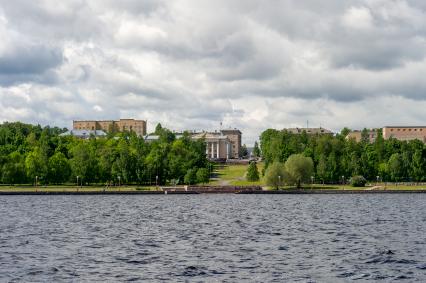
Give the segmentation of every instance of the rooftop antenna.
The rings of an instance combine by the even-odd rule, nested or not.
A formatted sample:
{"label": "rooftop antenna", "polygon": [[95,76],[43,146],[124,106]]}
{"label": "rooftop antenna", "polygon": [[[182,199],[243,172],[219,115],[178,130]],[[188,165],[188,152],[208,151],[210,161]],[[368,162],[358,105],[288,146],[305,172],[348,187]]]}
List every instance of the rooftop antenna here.
{"label": "rooftop antenna", "polygon": [[307,130],[309,127],[309,120],[307,120]]}

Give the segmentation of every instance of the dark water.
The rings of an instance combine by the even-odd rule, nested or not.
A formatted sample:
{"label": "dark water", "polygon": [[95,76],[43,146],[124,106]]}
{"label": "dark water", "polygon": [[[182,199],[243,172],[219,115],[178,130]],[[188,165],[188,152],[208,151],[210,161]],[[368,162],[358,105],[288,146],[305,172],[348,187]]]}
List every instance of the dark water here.
{"label": "dark water", "polygon": [[137,281],[160,282],[166,281],[185,282],[312,282],[384,281],[426,282],[426,194],[399,195],[238,195],[100,196],[0,196],[0,282],[56,282],[60,281],[73,282]]}

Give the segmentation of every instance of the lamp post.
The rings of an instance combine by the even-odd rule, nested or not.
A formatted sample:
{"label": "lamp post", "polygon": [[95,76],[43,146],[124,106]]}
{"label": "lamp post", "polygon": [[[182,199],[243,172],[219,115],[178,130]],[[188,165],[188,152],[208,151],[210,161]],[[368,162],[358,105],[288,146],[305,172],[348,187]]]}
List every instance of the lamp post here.
{"label": "lamp post", "polygon": [[118,176],[118,181],[119,185],[118,183],[119,187],[119,191],[120,190],[121,182],[121,176]]}
{"label": "lamp post", "polygon": [[314,180],[314,176],[311,176],[311,189],[313,189]]}
{"label": "lamp post", "polygon": [[35,176],[35,182],[36,192],[37,190],[38,180],[38,176]]}
{"label": "lamp post", "polygon": [[156,185],[158,188],[158,175],[156,175]]}
{"label": "lamp post", "polygon": [[376,186],[378,186],[379,181],[380,177],[381,176],[376,176],[376,181],[377,179]]}
{"label": "lamp post", "polygon": [[79,176],[76,176],[77,182],[77,190],[78,192],[79,180]]}
{"label": "lamp post", "polygon": [[278,179],[279,177],[278,187],[282,186],[281,185],[281,177],[279,174]]}
{"label": "lamp post", "polygon": [[344,187],[345,183],[345,178],[342,174],[342,184]]}

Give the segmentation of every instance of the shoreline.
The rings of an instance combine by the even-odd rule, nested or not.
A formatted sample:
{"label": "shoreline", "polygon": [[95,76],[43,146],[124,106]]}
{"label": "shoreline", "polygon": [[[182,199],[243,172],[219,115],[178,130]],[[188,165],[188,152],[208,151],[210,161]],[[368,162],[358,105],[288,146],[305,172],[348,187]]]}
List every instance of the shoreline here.
{"label": "shoreline", "polygon": [[119,191],[45,191],[0,191],[0,196],[7,195],[175,195],[208,194],[258,194],[262,195],[283,194],[300,194],[304,195],[309,194],[419,194],[426,193],[426,189],[420,189],[418,190],[297,190],[261,191],[237,191],[233,192],[227,191],[211,191],[207,192],[191,191]]}

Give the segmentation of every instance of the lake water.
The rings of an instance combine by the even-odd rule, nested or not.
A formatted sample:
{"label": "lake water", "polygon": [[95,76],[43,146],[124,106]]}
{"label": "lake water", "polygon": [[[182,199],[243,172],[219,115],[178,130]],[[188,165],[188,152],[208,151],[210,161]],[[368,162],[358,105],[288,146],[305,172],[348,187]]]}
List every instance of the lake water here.
{"label": "lake water", "polygon": [[426,282],[426,194],[364,195],[229,195],[167,195],[55,196],[0,196],[0,282],[56,282],[60,281],[73,282],[137,281],[160,282],[338,282],[391,281]]}

